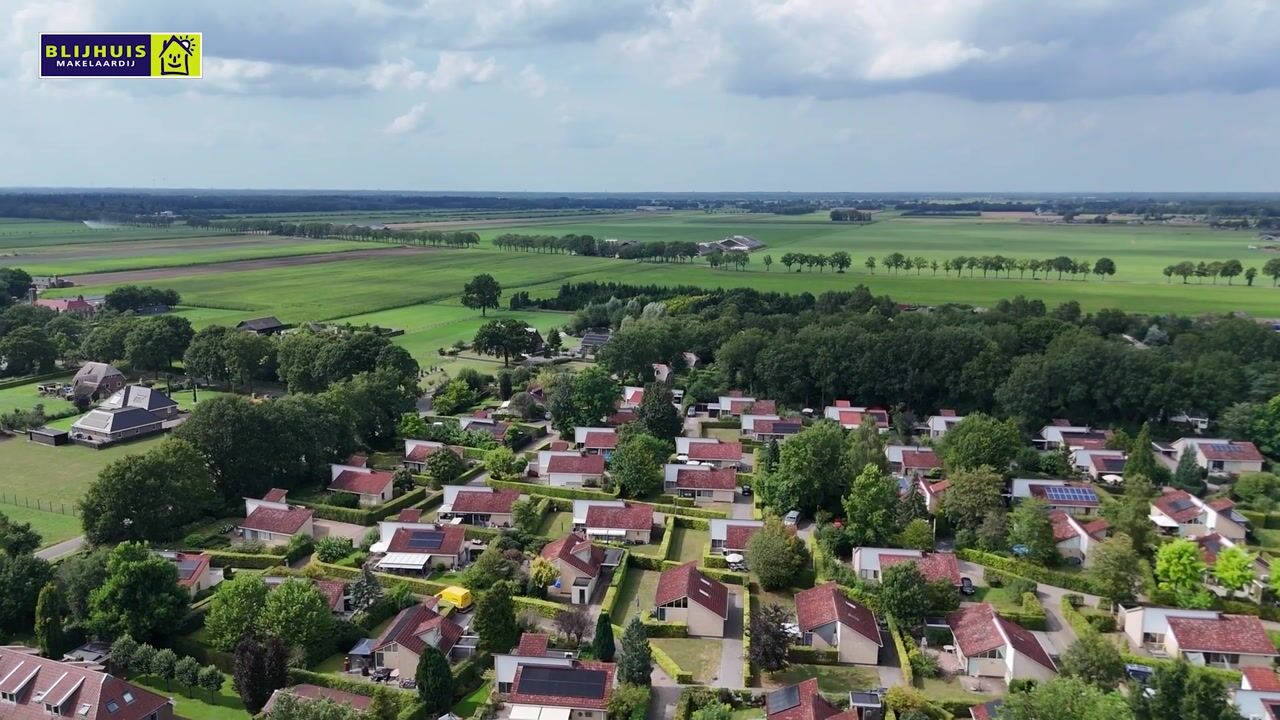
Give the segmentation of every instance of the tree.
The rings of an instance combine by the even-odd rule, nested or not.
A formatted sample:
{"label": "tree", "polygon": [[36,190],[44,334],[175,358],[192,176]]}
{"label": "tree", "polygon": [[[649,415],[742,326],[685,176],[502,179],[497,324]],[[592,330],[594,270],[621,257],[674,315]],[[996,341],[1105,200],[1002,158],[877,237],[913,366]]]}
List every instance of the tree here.
{"label": "tree", "polygon": [[645,497],[660,491],[663,481],[662,464],[669,455],[668,445],[661,440],[642,432],[623,436],[611,460],[611,474],[625,497]]}
{"label": "tree", "polygon": [[1077,720],[1133,720],[1133,714],[1127,706],[1124,696],[1117,692],[1104,692],[1076,677],[1058,677],[1045,682],[1037,683],[1027,691],[1009,693],[1005,698],[998,715],[1001,720],[1047,720],[1058,718]]}
{"label": "tree", "polygon": [[81,519],[87,540],[96,544],[128,540],[156,541],[172,538],[177,529],[202,517],[213,499],[212,484],[205,468],[205,460],[193,444],[176,438],[171,438],[143,454],[128,455],[105,466],[89,485],[79,504]]}
{"label": "tree", "polygon": [[288,650],[283,641],[276,637],[270,636],[263,638],[245,638],[235,648],[234,661],[233,684],[247,711],[257,715],[275,690],[285,687],[287,683]]}
{"label": "tree", "polygon": [[126,634],[118,637],[111,644],[108,657],[112,668],[115,673],[123,677],[133,665],[133,658],[139,647],[137,642]]}
{"label": "tree", "polygon": [[1057,558],[1058,554],[1052,523],[1049,518],[1047,505],[1040,499],[1028,498],[1019,503],[1009,515],[1008,539],[1011,546],[1025,548],[1028,559],[1041,564],[1049,564]]}
{"label": "tree", "polygon": [[115,547],[108,556],[105,582],[91,594],[89,627],[102,637],[115,637],[121,634],[128,634],[136,639],[147,640],[172,633],[185,614],[190,597],[188,592],[178,585],[175,566],[167,560],[154,554],[142,542],[125,542]]}
{"label": "tree", "polygon": [[1214,576],[1218,584],[1233,593],[1239,592],[1253,582],[1255,572],[1254,570],[1255,556],[1249,553],[1238,546],[1232,546],[1223,549],[1218,552],[1213,569]]}
{"label": "tree", "polygon": [[1088,571],[1102,594],[1116,602],[1127,602],[1137,597],[1141,589],[1143,572],[1141,556],[1134,550],[1132,539],[1122,533],[1117,533],[1103,542],[1094,550],[1093,561]]}
{"label": "tree", "polygon": [[0,551],[11,556],[27,555],[32,553],[41,545],[41,536],[33,530],[30,523],[21,523],[13,521],[6,515],[0,511]]}
{"label": "tree", "polygon": [[176,653],[172,649],[166,648],[157,650],[151,660],[149,673],[164,680],[166,689],[170,687],[170,682],[175,676],[177,657]]}
{"label": "tree", "polygon": [[757,479],[757,489],[767,505],[780,512],[795,510],[810,516],[818,509],[838,506],[847,489],[852,475],[843,430],[834,421],[824,420],[805,428],[781,445],[776,468]]}
{"label": "tree", "polygon": [[773,259],[771,255],[767,254],[761,259],[768,273],[773,263]]}
{"label": "tree", "polygon": [[580,643],[591,624],[591,618],[581,606],[572,606],[556,613],[553,623],[559,633],[563,635],[575,645]]}
{"label": "tree", "polygon": [[522,455],[518,456],[510,449],[505,447],[499,447],[486,452],[483,461],[485,468],[495,480],[504,481],[516,480],[524,470],[528,462]]}
{"label": "tree", "polygon": [[28,629],[33,625],[40,592],[53,576],[48,562],[29,553],[17,554],[1,553],[0,558],[0,599],[0,634],[17,632]]}
{"label": "tree", "polygon": [[718,701],[702,706],[693,712],[691,716],[692,720],[730,720],[733,716],[733,710],[730,706]]}
{"label": "tree", "polygon": [[554,376],[545,389],[554,427],[563,435],[571,433],[572,428],[579,426],[585,427],[597,425],[603,418],[613,413],[615,404],[622,388],[605,369],[596,365],[592,366],[575,374],[561,373]]}
{"label": "tree", "polygon": [[480,636],[479,645],[480,649],[492,652],[506,652],[517,645],[521,630],[514,611],[509,583],[500,582],[481,594],[476,607],[473,625],[475,632]]}
{"label": "tree", "polygon": [[851,541],[857,546],[881,546],[897,531],[896,512],[899,501],[897,481],[876,466],[868,464],[852,482],[849,492],[842,501]]}
{"label": "tree", "polygon": [[1115,274],[1116,268],[1114,261],[1106,257],[1102,257],[1095,262],[1093,268],[1093,273],[1099,276],[1099,280],[1105,280],[1105,276],[1110,276]]}
{"label": "tree", "polygon": [[1150,518],[1150,500],[1155,494],[1151,484],[1145,475],[1127,473],[1123,495],[1115,501],[1106,503],[1102,509],[1102,514],[1110,523],[1114,534],[1123,534],[1131,539],[1134,551],[1141,557],[1150,557],[1150,546],[1154,538]]}
{"label": "tree", "polygon": [[954,528],[975,531],[991,511],[1003,512],[1003,498],[1004,482],[1001,475],[988,466],[981,466],[974,469],[954,472],[950,475],[952,483],[945,496],[943,503],[943,511]]}
{"label": "tree", "polygon": [[1240,720],[1240,716],[1229,702],[1226,690],[1221,681],[1204,670],[1193,668],[1183,660],[1172,664],[1161,664],[1156,666],[1149,685],[1150,692],[1132,692],[1129,701],[1135,720],[1165,720],[1172,717],[1181,720]]}
{"label": "tree", "polygon": [[174,678],[187,688],[187,694],[191,694],[198,685],[201,668],[200,664],[194,657],[188,656],[184,656],[176,661],[174,668]]}
{"label": "tree", "polygon": [[771,515],[765,519],[763,527],[748,539],[746,555],[749,564],[765,591],[791,587],[798,579],[808,564],[808,554],[801,539],[787,528],[777,516]]}
{"label": "tree", "polygon": [[751,665],[764,672],[769,673],[784,669],[788,665],[790,646],[797,640],[788,627],[792,622],[793,613],[786,608],[776,603],[767,603],[753,607],[749,622],[749,632],[751,640],[749,650]]}
{"label": "tree", "polygon": [[4,359],[5,365],[0,375],[18,376],[48,372],[52,370],[58,357],[58,349],[52,338],[42,331],[33,327],[20,327],[0,337],[0,358]]}
{"label": "tree", "polygon": [[1103,690],[1113,689],[1125,679],[1125,663],[1116,645],[1108,639],[1096,632],[1086,632],[1068,647],[1061,657],[1061,671],[1064,675],[1077,677]]}
{"label": "tree", "polygon": [[37,643],[42,655],[59,661],[68,649],[64,629],[66,610],[60,590],[55,582],[49,582],[44,585],[39,594],[35,612],[36,617],[34,629]]}
{"label": "tree", "polygon": [[[424,646],[417,665],[415,676],[419,698],[425,706],[429,717],[436,717],[448,712],[453,703],[453,677],[447,660],[436,647],[428,644]],[[510,650],[512,646],[507,646],[505,651]]]}
{"label": "tree", "polygon": [[425,473],[437,484],[446,484],[450,483],[460,476],[466,469],[465,463],[459,455],[448,448],[443,450],[431,453],[424,464]]}
{"label": "tree", "polygon": [[926,583],[924,578],[914,562],[903,562],[884,568],[881,573],[881,581],[879,591],[880,607],[882,611],[907,626],[914,626],[922,622],[925,612],[929,610]]}
{"label": "tree", "polygon": [[849,467],[856,472],[860,472],[868,465],[873,465],[881,471],[887,473],[889,469],[888,460],[885,452],[884,443],[875,420],[869,415],[865,415],[861,424],[849,435],[848,445]]}
{"label": "tree", "polygon": [[206,466],[217,490],[226,500],[247,497],[260,497],[270,486],[273,478],[264,475],[263,468],[273,468],[279,454],[278,433],[264,412],[243,397],[227,395],[204,399],[174,435],[196,447],[204,458]]}
{"label": "tree", "polygon": [[233,578],[221,584],[211,603],[205,619],[206,639],[214,648],[225,651],[231,651],[246,637],[254,634],[258,627],[259,619],[266,602],[268,589],[260,574],[236,574]]}
{"label": "tree", "polygon": [[289,647],[305,651],[310,655],[319,649],[323,649],[334,625],[328,601],[323,593],[309,580],[290,578],[267,594],[258,623],[264,632],[282,639]]}
{"label": "tree", "polygon": [[226,342],[235,331],[228,327],[213,325],[197,331],[183,356],[184,366],[189,375],[206,381],[225,383],[230,381],[231,373]]}
{"label": "tree", "polygon": [[509,360],[522,354],[531,353],[535,350],[536,339],[531,327],[523,321],[511,319],[489,321],[477,330],[473,340],[473,349],[482,354],[502,358],[504,367],[509,366]]}
{"label": "tree", "polygon": [[471,565],[464,570],[461,584],[476,593],[483,593],[503,582],[515,579],[518,569],[516,565],[506,558],[497,543],[490,543]]}
{"label": "tree", "polygon": [[653,668],[652,656],[646,631],[638,616],[633,616],[624,630],[621,645],[621,658],[617,661],[616,673],[618,682],[646,686],[650,685]]}
{"label": "tree", "polygon": [[1201,583],[1206,568],[1201,558],[1199,546],[1192,540],[1180,538],[1164,544],[1157,550],[1155,564],[1155,576],[1161,589],[1173,593],[1179,607],[1205,607],[1209,598]]}
{"label": "tree", "polygon": [[1023,444],[1021,436],[1015,424],[1010,420],[1000,421],[981,413],[975,413],[967,416],[946,433],[940,442],[941,456],[948,472],[985,466],[1001,471],[1007,468]]}
{"label": "tree", "polygon": [[1152,447],[1152,440],[1149,424],[1144,424],[1135,440],[1125,463],[1125,477],[1140,475],[1150,480],[1158,482],[1168,477],[1168,471],[1156,461]]}
{"label": "tree", "polygon": [[379,602],[383,596],[383,590],[380,582],[367,563],[361,569],[361,576],[352,584],[351,595],[353,609],[358,612],[367,610]]}
{"label": "tree", "polygon": [[[260,714],[260,720],[373,720],[372,704],[363,712],[359,712],[346,703],[341,703],[328,697],[304,698],[290,692],[278,694],[269,711]],[[378,686],[374,691],[386,689]]]}
{"label": "tree", "polygon": [[1203,495],[1207,489],[1204,479],[1204,472],[1196,461],[1195,452],[1188,448],[1182,452],[1171,480],[1171,486],[1198,496]]}
{"label": "tree", "polygon": [[392,691],[385,687],[376,687],[367,708],[364,713],[364,720],[395,720],[399,714],[399,704],[392,695]]}
{"label": "tree", "polygon": [[929,522],[921,517],[908,522],[898,537],[898,543],[904,547],[924,551],[932,551],[935,547],[934,531]]}
{"label": "tree", "polygon": [[1249,267],[1244,273],[1246,280],[1247,286],[1252,287],[1255,279],[1258,274],[1258,269],[1255,267]]}
{"label": "tree", "polygon": [[911,480],[906,495],[902,496],[895,511],[897,524],[904,529],[915,520],[923,520],[927,521],[930,517],[925,500],[920,490],[920,485],[919,481]]}
{"label": "tree", "polygon": [[613,662],[616,650],[613,630],[609,613],[605,609],[599,615],[596,621],[594,638],[592,644],[593,653],[596,659],[603,662]]}
{"label": "tree", "polygon": [[153,661],[157,651],[155,647],[147,643],[143,643],[136,646],[135,650],[131,656],[130,666],[129,670],[136,674],[150,674]]}
{"label": "tree", "polygon": [[198,682],[200,688],[206,690],[209,694],[210,702],[212,702],[215,696],[221,689],[225,681],[225,677],[219,668],[214,665],[209,665],[204,667],[199,671]]}
{"label": "tree", "polygon": [[673,402],[673,396],[668,385],[661,383],[650,383],[645,386],[641,402],[635,411],[635,422],[648,434],[665,442],[673,442],[675,437],[682,434],[684,429],[683,422]]}
{"label": "tree", "polygon": [[489,308],[498,308],[502,290],[500,285],[493,276],[486,273],[477,275],[464,285],[461,301],[464,306],[471,309],[481,309],[483,317]]}

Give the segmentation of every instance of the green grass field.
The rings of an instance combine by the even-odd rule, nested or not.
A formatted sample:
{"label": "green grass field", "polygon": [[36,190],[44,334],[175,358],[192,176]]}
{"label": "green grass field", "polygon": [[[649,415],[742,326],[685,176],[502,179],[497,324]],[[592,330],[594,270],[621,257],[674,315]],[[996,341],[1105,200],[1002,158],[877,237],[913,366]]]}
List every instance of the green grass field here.
{"label": "green grass field", "polygon": [[164,680],[150,675],[140,677],[132,677],[128,680],[174,700],[174,711],[177,716],[189,720],[246,720],[251,717],[233,687],[231,678],[227,677],[220,691],[211,698],[207,691],[197,689],[188,693],[186,688],[175,681],[170,681],[167,688]]}
{"label": "green grass field", "polygon": [[161,435],[97,450],[71,445],[53,447],[30,442],[23,436],[0,441],[0,466],[6,470],[0,484],[0,491],[11,498],[15,496],[31,498],[33,505],[37,498],[44,502],[65,503],[68,507],[81,497],[87,485],[105,465],[126,455],[141,453],[161,442]]}
{"label": "green grass field", "polygon": [[[0,501],[0,514],[4,515],[11,521],[19,523],[28,523],[41,535],[41,547],[46,547],[82,534],[80,519],[73,515],[39,510],[21,505],[15,505]],[[68,512],[71,507],[60,503]]]}
{"label": "green grass field", "polygon": [[60,382],[69,382],[71,374],[62,377],[24,384],[0,390],[0,413],[6,413],[15,410],[26,410],[34,407],[38,404],[43,404],[46,411],[50,413],[69,409],[73,407],[72,403],[61,398],[41,396],[37,390],[37,386],[42,384]]}
{"label": "green grass field", "polygon": [[211,235],[207,233],[197,236],[177,235],[139,241],[121,241],[88,245],[74,244],[13,248],[6,251],[4,262],[20,267],[34,275],[72,275],[88,273],[170,267],[243,260],[375,249],[383,246],[342,240],[320,240],[224,235]]}
{"label": "green grass field", "polygon": [[700,561],[710,539],[710,530],[699,530],[688,528],[676,527],[673,532],[671,557],[669,559],[681,562]]}

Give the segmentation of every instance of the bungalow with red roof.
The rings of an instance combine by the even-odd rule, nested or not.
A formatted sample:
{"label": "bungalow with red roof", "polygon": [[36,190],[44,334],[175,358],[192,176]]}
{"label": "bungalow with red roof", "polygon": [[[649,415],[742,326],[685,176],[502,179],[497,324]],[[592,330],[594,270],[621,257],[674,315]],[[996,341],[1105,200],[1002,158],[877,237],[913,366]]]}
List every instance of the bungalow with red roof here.
{"label": "bungalow with red roof", "polygon": [[1261,472],[1265,459],[1259,450],[1252,442],[1223,439],[1181,438],[1170,444],[1171,458],[1176,463],[1184,452],[1192,452],[1197,465],[1213,476],[1234,476],[1244,473]]}
{"label": "bungalow with red roof", "polygon": [[448,659],[464,632],[463,628],[449,618],[436,612],[438,598],[428,597],[421,603],[402,610],[374,643],[373,649],[374,667],[391,669],[394,676],[405,679],[414,678],[421,653],[428,646],[434,647]]}
{"label": "bungalow with red roof", "polygon": [[733,503],[737,488],[736,470],[732,468],[715,468],[704,466],[680,464],[666,464],[664,468],[664,491],[681,497],[692,499],[698,502],[714,502]]}
{"label": "bungalow with red roof", "polygon": [[842,710],[824,697],[819,690],[817,678],[809,678],[795,685],[785,687],[769,692],[765,697],[766,720],[858,720],[859,714],[856,709]]}
{"label": "bungalow with red roof", "polygon": [[404,451],[402,463],[404,467],[416,473],[425,473],[427,459],[437,451],[448,449],[463,459],[464,453],[463,448],[456,446],[448,446],[441,442],[412,439],[405,439],[404,444]]}
{"label": "bungalow with red roof", "polygon": [[1232,702],[1242,718],[1275,720],[1280,717],[1280,679],[1274,668],[1253,666],[1241,668],[1241,687],[1232,694]]}
{"label": "bungalow with red roof", "polygon": [[708,442],[689,443],[687,456],[690,463],[699,463],[724,468],[737,468],[742,462],[743,452],[741,443]]}
{"label": "bungalow with red roof", "polygon": [[222,568],[213,568],[210,563],[212,557],[205,553],[195,553],[164,551],[156,551],[157,555],[173,564],[177,572],[179,586],[186,588],[193,597],[204,591],[214,587],[224,579],[224,574]]}
{"label": "bungalow with red roof", "polygon": [[512,527],[512,509],[515,502],[521,498],[518,490],[502,490],[481,486],[443,486],[444,497],[438,512],[438,517],[441,521],[456,520],[468,525],[503,527]]}
{"label": "bungalow with red roof", "polygon": [[1270,667],[1279,655],[1259,618],[1253,616],[1224,614],[1216,611],[1150,607],[1121,608],[1124,632],[1133,649],[1187,661],[1193,664],[1234,669],[1255,666]]}
{"label": "bungalow with red roof", "polygon": [[654,616],[658,621],[686,623],[689,636],[722,637],[731,602],[727,587],[718,581],[707,577],[698,570],[694,561],[661,572],[655,594]]}
{"label": "bungalow with red roof", "polygon": [[518,643],[509,653],[496,653],[492,655],[494,663],[494,678],[497,692],[502,695],[510,693],[517,672],[520,666],[525,665],[571,668],[576,662],[576,652],[552,648],[550,644],[550,638],[547,634],[526,632],[522,634]]}
{"label": "bungalow with red roof", "polygon": [[1048,514],[1053,531],[1055,543],[1060,555],[1070,563],[1089,566],[1092,558],[1092,553],[1099,543],[1105,539],[1107,530],[1110,526],[1106,519],[1087,520],[1083,521],[1061,510],[1051,510]]}
{"label": "bungalow with red roof", "polygon": [[558,569],[557,581],[547,589],[548,595],[557,596],[575,604],[590,604],[606,557],[606,551],[577,534],[570,533],[543,546],[540,555]]}
{"label": "bungalow with red roof", "polygon": [[508,423],[494,418],[486,411],[480,410],[471,415],[458,418],[460,428],[464,430],[477,431],[488,433],[500,444],[505,443],[507,434],[510,428]]}
{"label": "bungalow with red roof", "polygon": [[1024,678],[1046,681],[1056,676],[1056,665],[1033,634],[1015,623],[999,616],[988,602],[963,607],[947,616],[947,623],[953,634],[957,656],[965,673],[973,677],[995,677],[1010,681]]}
{"label": "bungalow with red roof", "polygon": [[622,501],[574,500],[573,521],[575,529],[584,532],[587,538],[639,544],[645,544],[651,540],[654,521],[654,511],[652,505],[630,504]]}
{"label": "bungalow with red roof", "polygon": [[803,590],[795,595],[796,616],[800,633],[799,644],[820,649],[835,649],[841,663],[877,665],[880,650],[883,645],[877,620],[871,609],[850,600],[836,583],[832,581],[814,588]]}
{"label": "bungalow with red roof", "polygon": [[899,445],[888,445],[884,451],[891,471],[904,476],[923,476],[934,470],[940,470],[942,465],[936,453],[932,448],[921,446]]}
{"label": "bungalow with red roof", "polygon": [[602,455],[608,458],[617,447],[617,432],[615,428],[592,427],[578,427],[574,429],[575,435],[575,446],[589,455]]}
{"label": "bungalow with red roof", "polygon": [[622,409],[633,409],[639,407],[643,401],[644,391],[644,387],[625,386],[622,390],[622,395],[619,407]]}
{"label": "bungalow with red roof", "polygon": [[1234,502],[1224,497],[1207,503],[1199,498],[1184,491],[1166,487],[1160,496],[1152,501],[1150,507],[1150,519],[1163,534],[1192,538],[1211,533],[1215,533],[1235,541],[1243,541],[1247,532],[1247,520],[1234,510]]}
{"label": "bungalow with red roof", "polygon": [[267,545],[285,544],[294,536],[299,534],[314,535],[312,510],[303,507],[288,505],[287,500],[287,490],[273,488],[260,499],[245,498],[246,517],[237,527],[238,533],[246,540],[258,540]]}
{"label": "bungalow with red roof", "polygon": [[942,500],[951,483],[950,479],[945,479],[933,482],[921,477],[918,482],[921,494],[924,498],[927,511],[932,514],[936,514],[940,509]]}
{"label": "bungalow with red roof", "polygon": [[47,720],[51,717],[75,718],[79,720],[175,720],[174,704],[171,699],[103,672],[100,667],[39,657],[37,649],[14,645],[0,647],[0,716],[8,720]]}
{"label": "bungalow with red roof", "polygon": [[37,299],[33,304],[39,307],[50,309],[59,314],[65,313],[85,317],[93,314],[97,309],[95,305],[87,300],[82,295],[75,298]]}
{"label": "bungalow with red roof", "polygon": [[1069,450],[1090,449],[1103,449],[1112,435],[1111,430],[1096,430],[1086,425],[1073,425],[1069,420],[1061,419],[1054,419],[1051,424],[1043,427],[1033,442],[1036,447],[1043,450],[1053,450],[1066,446]]}
{"label": "bungalow with red roof", "polygon": [[602,484],[605,468],[605,456],[601,454],[580,455],[576,453],[568,454],[555,453],[549,458],[547,464],[548,485],[559,487],[594,487]]}
{"label": "bungalow with red roof", "polygon": [[570,457],[581,456],[582,452],[572,449],[572,444],[562,441],[552,442],[546,449],[539,450],[533,462],[529,464],[530,475],[537,476],[546,476],[550,459],[557,456]]}
{"label": "bungalow with red roof", "polygon": [[358,713],[364,713],[372,701],[372,697],[321,686],[309,684],[299,684],[294,686],[275,690],[263,707],[262,714],[267,716],[275,706],[280,696],[288,695],[304,702],[309,702],[323,699],[331,701],[337,704],[346,706]]}
{"label": "bungalow with red roof", "polygon": [[931,439],[936,440],[942,437],[965,417],[957,415],[955,410],[951,409],[940,409],[938,414],[928,417],[923,425],[924,430]]}
{"label": "bungalow with red roof", "polygon": [[505,702],[512,720],[607,720],[609,702],[615,682],[615,665],[611,663],[575,660],[569,667],[552,666],[541,662],[522,662],[518,665]]}
{"label": "bungalow with red roof", "polygon": [[914,562],[926,580],[931,582],[945,580],[957,586],[962,583],[955,554],[949,553],[925,553],[919,550],[898,548],[858,547],[853,550],[851,565],[860,578],[871,581],[879,581],[884,570],[893,565],[905,562]]}
{"label": "bungalow with red roof", "polygon": [[718,416],[722,418],[737,417],[745,414],[764,415],[776,414],[777,410],[776,402],[772,400],[759,399],[753,396],[747,396],[737,392],[733,392],[728,395],[720,396],[717,404]]}
{"label": "bungalow with red roof", "polygon": [[433,568],[457,568],[463,566],[468,558],[468,551],[466,547],[465,528],[460,525],[446,525],[435,523],[381,523],[383,540],[371,547],[371,551],[385,553],[376,565],[380,570],[424,573]]}
{"label": "bungalow with red roof", "polygon": [[1096,514],[1101,506],[1101,501],[1093,487],[1086,483],[1054,479],[1026,478],[1015,478],[1011,485],[1012,502],[1017,503],[1029,498],[1033,498],[1043,501],[1050,510],[1061,510],[1074,516],[1091,516]]}
{"label": "bungalow with red roof", "polygon": [[710,545],[712,554],[744,554],[750,537],[760,530],[763,526],[763,520],[710,519]]}
{"label": "bungalow with red roof", "polygon": [[[348,583],[339,580],[311,579],[308,581],[321,592],[333,614],[345,618],[351,611],[351,598]],[[275,589],[286,582],[295,578],[290,576],[267,575],[262,578],[269,589]]]}
{"label": "bungalow with red roof", "polygon": [[759,443],[775,441],[781,442],[803,430],[804,426],[802,420],[798,418],[770,419],[757,419],[753,422],[751,432],[747,435]]}
{"label": "bungalow with red roof", "polygon": [[348,465],[331,464],[331,479],[327,489],[333,492],[341,492],[356,495],[361,506],[375,506],[390,501],[394,495],[393,472],[379,471],[364,467]]}
{"label": "bungalow with red roof", "polygon": [[888,411],[883,408],[874,407],[856,406],[846,400],[837,400],[835,405],[824,408],[824,417],[836,421],[845,429],[854,429],[860,426],[867,420],[873,421],[881,433],[887,433],[890,427],[890,419]]}

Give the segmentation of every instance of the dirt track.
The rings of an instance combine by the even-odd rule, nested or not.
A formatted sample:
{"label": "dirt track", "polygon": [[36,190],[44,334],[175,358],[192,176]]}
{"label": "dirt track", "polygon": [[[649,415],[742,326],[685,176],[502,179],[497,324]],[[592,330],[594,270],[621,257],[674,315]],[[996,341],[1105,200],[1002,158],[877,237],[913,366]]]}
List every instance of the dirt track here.
{"label": "dirt track", "polygon": [[175,277],[303,266],[353,260],[360,260],[422,254],[435,251],[440,248],[423,247],[388,246],[374,249],[272,258],[253,259],[170,267],[94,273],[65,276],[78,285],[115,284],[157,280]]}

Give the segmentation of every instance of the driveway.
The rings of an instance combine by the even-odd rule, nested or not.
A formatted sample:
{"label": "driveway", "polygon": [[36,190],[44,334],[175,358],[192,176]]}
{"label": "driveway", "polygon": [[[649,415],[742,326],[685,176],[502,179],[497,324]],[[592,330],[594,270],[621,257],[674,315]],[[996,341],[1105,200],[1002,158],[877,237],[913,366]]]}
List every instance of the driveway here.
{"label": "driveway", "polygon": [[882,648],[882,657],[876,668],[878,673],[880,687],[892,687],[904,684],[905,680],[900,667],[901,660],[898,656],[896,648],[891,635],[887,629],[880,629]]}
{"label": "driveway", "polygon": [[753,519],[753,505],[752,498],[745,497],[740,493],[736,493],[733,504],[730,509],[730,518],[737,520],[749,520]]}
{"label": "driveway", "polygon": [[719,669],[713,683],[716,687],[742,688],[743,633],[744,627],[742,596],[742,587],[729,587],[728,616],[724,625],[724,632]]}

